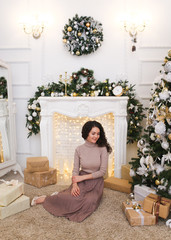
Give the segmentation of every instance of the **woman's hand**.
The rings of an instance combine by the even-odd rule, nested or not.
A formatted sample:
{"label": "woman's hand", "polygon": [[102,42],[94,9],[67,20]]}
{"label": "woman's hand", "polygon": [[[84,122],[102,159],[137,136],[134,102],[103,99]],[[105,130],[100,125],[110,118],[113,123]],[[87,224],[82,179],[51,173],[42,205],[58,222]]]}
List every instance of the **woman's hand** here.
{"label": "woman's hand", "polygon": [[72,179],[72,183],[75,183],[80,182],[86,179],[84,179],[84,174],[83,176],[77,175],[79,176],[73,176]]}
{"label": "woman's hand", "polygon": [[77,184],[78,183],[73,183],[72,185],[71,194],[72,196],[76,196],[75,197],[80,195],[80,189]]}

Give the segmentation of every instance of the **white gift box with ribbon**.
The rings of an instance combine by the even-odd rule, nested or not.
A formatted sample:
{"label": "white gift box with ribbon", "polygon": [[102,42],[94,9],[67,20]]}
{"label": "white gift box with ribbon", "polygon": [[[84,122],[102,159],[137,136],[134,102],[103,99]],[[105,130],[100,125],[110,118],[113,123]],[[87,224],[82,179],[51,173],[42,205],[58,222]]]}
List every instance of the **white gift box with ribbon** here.
{"label": "white gift box with ribbon", "polygon": [[4,219],[4,218],[8,217],[25,210],[29,208],[30,208],[30,198],[24,195],[21,196],[14,201],[12,203],[5,207],[0,206],[0,219]]}
{"label": "white gift box with ribbon", "polygon": [[17,180],[13,180],[9,181],[0,180],[1,181],[4,183],[0,184],[0,206],[7,206],[12,202],[17,199],[17,198],[23,194],[24,194],[24,183],[18,182]]}
{"label": "white gift box with ribbon", "polygon": [[143,201],[145,197],[146,197],[151,193],[156,194],[156,191],[153,189],[144,185],[135,185],[134,188],[134,197],[136,201]]}

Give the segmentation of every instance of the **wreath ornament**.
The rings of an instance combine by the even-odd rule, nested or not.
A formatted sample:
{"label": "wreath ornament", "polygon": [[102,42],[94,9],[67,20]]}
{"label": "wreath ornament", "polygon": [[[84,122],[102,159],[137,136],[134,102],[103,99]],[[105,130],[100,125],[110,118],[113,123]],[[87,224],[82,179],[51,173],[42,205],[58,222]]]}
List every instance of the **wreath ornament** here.
{"label": "wreath ornament", "polygon": [[101,43],[103,40],[103,30],[102,25],[100,22],[96,21],[91,17],[84,16],[78,17],[77,13],[73,19],[69,19],[68,25],[67,23],[64,27],[63,34],[64,34],[63,38],[63,42],[68,50],[72,55],[80,56],[84,54],[86,55],[96,51],[101,45]]}

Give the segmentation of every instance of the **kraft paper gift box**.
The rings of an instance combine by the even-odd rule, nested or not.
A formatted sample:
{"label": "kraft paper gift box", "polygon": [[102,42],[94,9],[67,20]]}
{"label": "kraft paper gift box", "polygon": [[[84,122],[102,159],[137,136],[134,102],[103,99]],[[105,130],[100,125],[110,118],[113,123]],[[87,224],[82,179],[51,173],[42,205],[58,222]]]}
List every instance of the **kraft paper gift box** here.
{"label": "kraft paper gift box", "polygon": [[23,194],[24,194],[24,184],[20,182],[18,184],[13,186],[9,185],[9,186],[5,183],[0,184],[0,206],[6,206],[8,205],[16,199]]}
{"label": "kraft paper gift box", "polygon": [[155,213],[153,214],[157,215],[162,218],[166,219],[168,217],[170,210],[170,202],[166,200],[168,199],[163,200],[163,198],[160,198],[160,196],[154,194],[150,194],[144,199],[143,206],[143,210],[149,213]]}
{"label": "kraft paper gift box", "polygon": [[118,191],[126,193],[131,193],[131,190],[132,186],[128,181],[128,180],[118,178],[112,177],[110,177],[104,180],[104,187],[112,189]]}
{"label": "kraft paper gift box", "polygon": [[134,188],[134,197],[136,201],[143,201],[145,197],[146,197],[151,193],[155,194],[156,192],[155,190],[151,188],[144,185],[135,185]]}
{"label": "kraft paper gift box", "polygon": [[12,203],[5,207],[0,206],[0,219],[4,219],[4,218],[8,217],[25,210],[29,208],[30,208],[30,198],[24,195],[21,196],[14,201]]}
{"label": "kraft paper gift box", "polygon": [[31,185],[35,186],[39,188],[53,184],[55,184],[57,181],[57,170],[52,168],[49,168],[49,171],[40,172],[36,172],[30,173],[26,168],[24,171],[24,182]]}
{"label": "kraft paper gift box", "polygon": [[130,165],[122,165],[121,168],[121,175],[122,179],[125,179],[129,181],[129,182],[133,182],[133,180],[131,176],[130,175]]}
{"label": "kraft paper gift box", "polygon": [[[132,202],[129,205],[124,202],[122,204],[122,209],[125,214],[127,219],[129,222],[131,226],[136,226],[151,225],[155,225],[156,223],[156,216],[153,215],[144,211],[143,210],[142,208],[137,210],[134,210]],[[142,201],[138,201],[137,203],[141,205],[142,205]]]}
{"label": "kraft paper gift box", "polygon": [[47,157],[30,157],[28,158],[27,159],[27,170],[30,172],[41,172],[48,171],[49,169],[49,161]]}

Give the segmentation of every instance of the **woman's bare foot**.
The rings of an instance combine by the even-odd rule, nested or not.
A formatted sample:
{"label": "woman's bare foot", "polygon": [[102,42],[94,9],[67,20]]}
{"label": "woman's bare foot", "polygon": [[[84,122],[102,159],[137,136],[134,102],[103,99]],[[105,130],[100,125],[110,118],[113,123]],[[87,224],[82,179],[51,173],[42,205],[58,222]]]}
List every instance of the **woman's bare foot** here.
{"label": "woman's bare foot", "polygon": [[32,206],[43,203],[46,197],[46,195],[42,195],[42,196],[37,197],[39,196],[37,196],[32,199],[31,206]]}

